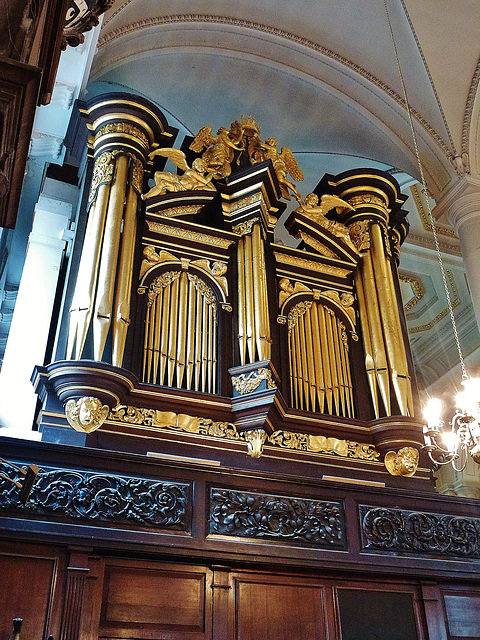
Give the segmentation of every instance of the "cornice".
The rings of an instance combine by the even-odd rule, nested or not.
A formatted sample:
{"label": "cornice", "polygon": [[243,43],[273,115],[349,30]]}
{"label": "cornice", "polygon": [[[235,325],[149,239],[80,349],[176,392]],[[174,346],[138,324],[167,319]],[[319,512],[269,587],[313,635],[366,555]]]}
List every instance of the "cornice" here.
{"label": "cornice", "polygon": [[480,59],[479,59],[472,78],[466,102],[463,122],[462,131],[462,153],[469,153],[469,143],[473,110],[475,99],[477,93],[480,80]]}
{"label": "cornice", "polygon": [[448,220],[453,224],[458,232],[460,226],[473,216],[480,217],[480,180],[464,174],[442,197],[438,202],[433,211],[434,218],[438,219],[445,215]]}

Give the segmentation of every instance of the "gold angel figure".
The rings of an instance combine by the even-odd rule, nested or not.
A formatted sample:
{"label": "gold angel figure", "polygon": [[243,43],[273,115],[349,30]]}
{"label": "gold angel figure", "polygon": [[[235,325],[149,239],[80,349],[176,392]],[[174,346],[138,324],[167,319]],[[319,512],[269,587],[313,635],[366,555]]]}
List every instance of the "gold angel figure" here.
{"label": "gold angel figure", "polygon": [[170,172],[162,171],[158,171],[154,173],[155,185],[148,193],[143,195],[143,200],[156,195],[160,195],[169,191],[173,192],[195,190],[215,190],[214,186],[211,182],[213,175],[208,169],[205,161],[201,158],[195,159],[190,168],[186,162],[186,155],[180,150],[172,148],[159,148],[148,155],[150,159],[158,155],[171,159],[178,168],[184,171],[183,175],[179,176]]}
{"label": "gold angel figure", "polygon": [[304,202],[299,198],[299,207],[294,211],[301,213],[319,224],[334,234],[335,236],[350,240],[348,227],[338,222],[332,221],[326,218],[326,214],[331,210],[335,208],[337,213],[341,213],[344,209],[353,210],[353,207],[337,196],[325,194],[321,197],[320,205],[318,195],[311,193],[306,196]]}
{"label": "gold angel figure", "polygon": [[256,163],[271,159],[273,164],[283,197],[289,200],[291,199],[289,189],[293,193],[295,198],[300,202],[301,198],[296,188],[295,184],[288,180],[287,176],[289,173],[294,180],[303,180],[304,176],[292,152],[287,147],[282,147],[280,154],[277,149],[277,138],[271,137],[261,144],[261,149],[255,153],[254,162]]}
{"label": "gold angel figure", "polygon": [[212,173],[212,177],[216,179],[227,177],[231,174],[231,163],[234,158],[234,150],[242,151],[244,147],[243,138],[243,131],[239,122],[235,121],[229,130],[224,127],[219,128],[216,136],[212,135],[212,127],[206,126],[201,128],[190,145],[190,149],[199,154],[204,148],[208,149],[203,153],[202,158],[206,164],[208,171]]}

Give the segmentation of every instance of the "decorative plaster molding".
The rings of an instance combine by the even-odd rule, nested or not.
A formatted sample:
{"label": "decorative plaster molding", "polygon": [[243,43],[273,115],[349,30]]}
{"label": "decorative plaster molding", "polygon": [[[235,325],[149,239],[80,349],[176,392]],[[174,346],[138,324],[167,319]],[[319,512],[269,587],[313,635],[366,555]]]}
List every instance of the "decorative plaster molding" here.
{"label": "decorative plaster molding", "polygon": [[[249,29],[275,36],[305,47],[332,59],[358,74],[388,94],[396,103],[405,108],[405,100],[385,83],[359,65],[327,48],[299,35],[261,23],[248,20],[238,19],[234,17],[191,13],[193,14],[176,14],[165,16],[157,16],[129,23],[113,30],[99,38],[98,47],[99,51],[104,47],[122,36],[133,33],[143,29],[170,24],[190,22],[194,23],[221,24]],[[412,115],[416,119],[435,141],[447,158],[451,155],[451,149],[430,124],[415,109],[411,108]],[[117,15],[127,3],[116,11]]]}
{"label": "decorative plaster molding", "polygon": [[62,152],[63,142],[63,138],[58,137],[44,132],[34,131],[31,140],[29,154],[31,157],[48,155],[58,160]]}

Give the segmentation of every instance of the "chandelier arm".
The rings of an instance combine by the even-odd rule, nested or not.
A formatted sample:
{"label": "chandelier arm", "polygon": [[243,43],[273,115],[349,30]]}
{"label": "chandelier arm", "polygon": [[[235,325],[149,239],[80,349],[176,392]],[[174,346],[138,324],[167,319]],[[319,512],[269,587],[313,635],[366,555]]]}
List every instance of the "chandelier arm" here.
{"label": "chandelier arm", "polygon": [[431,226],[439,264],[446,296],[450,318],[460,362],[462,371],[462,379],[466,381],[469,377],[466,371],[463,354],[461,347],[454,315],[453,311],[453,307],[449,290],[444,266],[437,235],[436,226],[429,201],[424,173],[421,160],[409,102],[403,75],[399,60],[398,52],[387,6],[386,0],[383,0],[386,15],[392,42],[398,72],[401,83],[411,131],[414,146],[415,154],[427,207],[428,215]]}

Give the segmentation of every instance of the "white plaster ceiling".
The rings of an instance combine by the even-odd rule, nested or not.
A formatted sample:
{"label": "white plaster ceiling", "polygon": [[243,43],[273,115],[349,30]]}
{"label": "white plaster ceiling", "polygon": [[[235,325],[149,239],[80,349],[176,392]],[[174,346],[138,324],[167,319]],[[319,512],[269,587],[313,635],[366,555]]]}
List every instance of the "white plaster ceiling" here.
{"label": "white plaster ceiling", "polygon": [[[89,85],[90,95],[113,88],[138,93],[154,100],[180,130],[179,143],[185,133],[195,134],[203,125],[224,126],[243,115],[253,114],[260,125],[263,138],[274,135],[295,153],[306,179],[298,188],[305,196],[326,172],[334,173],[364,165],[393,171],[409,195],[409,186],[420,177],[385,5],[388,13],[411,109],[428,190],[436,200],[459,179],[449,158],[467,152],[472,176],[480,176],[478,79],[480,75],[478,34],[480,30],[480,2],[476,0],[384,0],[239,0],[227,3],[223,0],[117,0],[104,18]],[[407,313],[418,373],[422,386],[428,386],[452,367],[456,357],[447,316],[436,320],[447,304],[434,254],[432,235],[424,216],[411,197],[405,206],[410,211],[411,235],[402,258],[401,273],[415,276],[423,289],[423,296]],[[447,232],[441,236],[459,301],[456,308],[467,354],[474,353],[480,342],[463,273],[457,238]],[[411,284],[402,284],[406,304],[412,296]]]}

